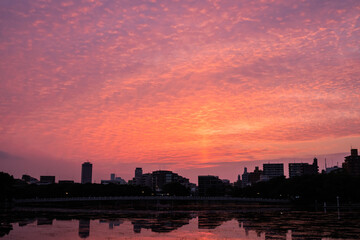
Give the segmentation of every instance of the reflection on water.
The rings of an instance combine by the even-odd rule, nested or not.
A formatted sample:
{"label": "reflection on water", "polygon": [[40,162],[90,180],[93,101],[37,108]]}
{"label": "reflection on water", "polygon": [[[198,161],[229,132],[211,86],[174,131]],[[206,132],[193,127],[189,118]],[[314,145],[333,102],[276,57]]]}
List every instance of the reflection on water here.
{"label": "reflection on water", "polygon": [[123,238],[131,239],[149,239],[153,238],[170,239],[325,239],[360,239],[360,216],[358,211],[342,212],[339,220],[337,212],[314,212],[272,209],[274,210],[255,209],[244,211],[206,211],[172,212],[138,211],[102,211],[94,212],[57,210],[59,211],[38,211],[14,212],[0,215],[0,237],[7,239],[115,239]]}
{"label": "reflection on water", "polygon": [[78,234],[80,238],[85,238],[89,237],[90,233],[90,219],[80,219],[79,222],[79,232]]}

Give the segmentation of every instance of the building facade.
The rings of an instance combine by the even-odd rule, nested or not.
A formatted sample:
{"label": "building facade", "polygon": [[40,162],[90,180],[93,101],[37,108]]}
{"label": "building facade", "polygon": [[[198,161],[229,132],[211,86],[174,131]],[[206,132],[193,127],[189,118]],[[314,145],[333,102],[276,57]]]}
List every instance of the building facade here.
{"label": "building facade", "polygon": [[345,159],[344,163],[342,165],[343,169],[349,174],[353,176],[360,176],[360,157],[358,154],[358,149],[351,149],[351,154],[350,156],[346,156]]}
{"label": "building facade", "polygon": [[256,165],[254,172],[250,172],[248,176],[248,184],[251,185],[252,185],[260,181],[261,177],[263,173],[263,171],[258,169],[260,168],[257,166]]}
{"label": "building facade", "polygon": [[81,183],[84,184],[88,183],[92,183],[92,164],[89,162],[85,162],[82,164],[81,179]]}
{"label": "building facade", "polygon": [[221,195],[224,191],[224,184],[222,180],[217,176],[214,176],[208,175],[206,176],[198,176],[198,191],[200,196],[208,196]]}
{"label": "building facade", "polygon": [[55,182],[55,176],[40,176],[40,183],[47,184],[54,184]]}
{"label": "building facade", "polygon": [[249,172],[248,174],[247,169],[248,168],[244,167],[244,173],[242,175],[242,187],[250,186],[249,185]]}
{"label": "building facade", "polygon": [[318,165],[318,161],[316,157],[315,159],[314,157],[313,164],[303,163],[289,163],[289,176],[290,178],[298,176],[318,174],[319,169]]}
{"label": "building facade", "polygon": [[269,164],[263,164],[263,175],[264,175],[269,179],[275,178],[276,177],[280,177],[284,176],[284,164],[280,163],[271,163],[273,164],[267,163]]}

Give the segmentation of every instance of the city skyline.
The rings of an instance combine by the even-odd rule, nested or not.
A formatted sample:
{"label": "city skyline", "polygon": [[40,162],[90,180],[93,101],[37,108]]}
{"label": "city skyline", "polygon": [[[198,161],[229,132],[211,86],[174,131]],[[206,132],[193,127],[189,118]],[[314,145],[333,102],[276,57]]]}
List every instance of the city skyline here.
{"label": "city skyline", "polygon": [[[344,161],[337,161],[335,166],[331,160],[330,165],[324,158],[324,167],[319,167],[317,158],[312,159],[313,162],[299,161],[294,160],[290,162],[278,161],[278,162],[262,161],[260,165],[259,162],[252,168],[245,164],[242,169],[244,172],[240,171],[236,177],[230,176],[232,177],[221,175],[221,180],[229,181],[229,183],[236,184],[239,180],[243,181],[243,174],[248,173],[246,174],[252,173],[252,169],[256,172],[260,170],[260,174],[258,177],[257,181],[267,181],[274,177],[284,176],[286,178],[290,178],[296,176],[309,175],[323,173],[329,173],[334,170],[342,169],[347,159],[354,155],[358,160],[358,149],[351,149],[351,153],[344,157]],[[119,184],[142,185],[141,180],[142,175],[151,175],[157,172],[172,172],[172,174],[179,175],[170,169],[156,169],[143,172],[142,167],[136,167],[133,176],[126,180],[122,179],[122,177],[115,173],[116,170],[110,173],[110,179],[108,180],[101,179],[100,181],[92,180],[93,170],[91,162],[87,161],[81,164],[81,175],[79,183],[84,184],[89,183],[106,184],[110,183]],[[22,179],[29,183],[35,183],[39,181],[27,173],[22,175]],[[58,175],[58,183],[63,182],[69,182],[76,183],[77,178],[69,179],[63,179]],[[40,182],[48,182],[46,181],[41,181],[41,178],[55,178],[47,183],[55,183],[56,176],[49,176],[39,175]],[[212,174],[207,173],[203,174],[198,174],[196,178],[203,176],[212,176],[219,177],[219,174]],[[194,176],[187,179],[192,183],[196,183]],[[356,168],[358,172],[358,162],[350,168]],[[262,163],[263,169],[260,169],[260,167]],[[307,170],[304,170],[304,165]],[[264,178],[260,177],[261,174]],[[132,175],[128,173],[127,175]],[[35,182],[31,181],[35,180]]]}
{"label": "city skyline", "polygon": [[221,1],[81,1],[17,1],[5,0],[0,2],[0,164],[0,170],[18,177],[25,173],[32,176],[49,175],[80,181],[80,164],[86,161],[93,162],[94,168],[92,179],[99,182],[113,172],[127,180],[132,179],[135,167],[143,167],[145,172],[168,169],[194,180],[198,175],[211,174],[234,181],[246,165],[250,171],[264,163],[311,162],[314,157],[318,157],[320,170],[324,168],[324,158],[329,165],[341,164],[351,148],[360,148],[360,60],[359,56],[360,24],[360,2],[356,0],[338,1]]}

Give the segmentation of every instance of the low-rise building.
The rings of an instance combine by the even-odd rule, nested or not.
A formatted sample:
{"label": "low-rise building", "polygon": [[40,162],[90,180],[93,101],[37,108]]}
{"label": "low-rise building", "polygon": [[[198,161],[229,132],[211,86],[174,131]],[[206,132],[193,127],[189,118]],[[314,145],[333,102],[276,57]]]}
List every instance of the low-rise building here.
{"label": "low-rise building", "polygon": [[311,175],[318,174],[318,170],[319,170],[317,158],[314,158],[313,163],[314,164],[302,163],[289,163],[289,176],[290,178],[298,176],[307,175]]}
{"label": "low-rise building", "polygon": [[55,176],[40,176],[40,184],[54,184],[55,182]]}
{"label": "low-rise building", "polygon": [[355,176],[360,176],[360,157],[358,154],[358,149],[351,149],[351,155],[345,157],[345,160],[343,164],[342,165],[344,170],[349,174]]}
{"label": "low-rise building", "polygon": [[29,184],[35,184],[39,182],[39,180],[33,177],[32,177],[29,175],[24,174],[22,177],[22,180]]}
{"label": "low-rise building", "polygon": [[120,177],[115,177],[117,176],[113,173],[111,174],[110,175],[110,180],[101,180],[101,184],[118,184],[122,185],[127,184],[125,180]]}
{"label": "low-rise building", "polygon": [[202,196],[207,196],[222,195],[222,194],[224,191],[224,184],[222,180],[217,176],[208,175],[206,176],[198,176],[198,187],[199,195]]}

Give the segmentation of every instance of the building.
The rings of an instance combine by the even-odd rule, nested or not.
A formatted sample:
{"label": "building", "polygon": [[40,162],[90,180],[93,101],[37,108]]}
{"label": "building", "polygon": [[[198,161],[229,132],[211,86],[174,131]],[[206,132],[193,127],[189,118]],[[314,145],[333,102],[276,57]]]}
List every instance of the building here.
{"label": "building", "polygon": [[115,173],[111,173],[110,176],[110,180],[114,181],[116,176]]}
{"label": "building", "polygon": [[217,176],[214,176],[209,175],[205,176],[198,176],[198,187],[199,195],[202,196],[210,196],[223,195],[224,191],[224,184],[222,180]]}
{"label": "building", "polygon": [[152,174],[148,173],[144,174],[142,174],[140,184],[141,186],[145,186],[151,188],[151,190],[153,186],[152,179]]}
{"label": "building", "polygon": [[252,185],[260,181],[261,177],[263,173],[263,171],[258,169],[260,168],[257,166],[256,165],[254,172],[250,172],[248,176],[248,184],[251,185]]}
{"label": "building", "polygon": [[152,189],[155,191],[162,191],[164,185],[175,182],[179,183],[185,186],[185,187],[189,187],[189,179],[185,178],[181,176],[176,173],[173,173],[172,171],[158,170],[160,171],[156,171],[152,172]]}
{"label": "building", "polygon": [[192,188],[194,184],[189,183],[189,179],[181,176],[176,173],[174,173],[171,171],[161,170],[156,171],[152,172],[151,177],[152,175],[152,190],[155,191],[161,192],[164,186],[165,185],[171,183],[179,183],[186,187],[187,188]]}
{"label": "building", "polygon": [[143,173],[142,168],[136,168],[135,171],[135,178],[141,178],[141,177]]}
{"label": "building", "polygon": [[142,168],[136,168],[135,171],[135,176],[133,180],[135,185],[141,185],[141,180],[143,173]]}
{"label": "building", "polygon": [[173,173],[170,171],[166,171],[158,170],[160,171],[156,171],[152,172],[152,181],[153,185],[152,189],[156,191],[161,191],[164,185],[169,183],[173,182]]}
{"label": "building", "polygon": [[273,178],[280,177],[284,176],[284,164],[280,163],[271,163],[273,164],[267,163],[269,164],[263,164],[263,175],[266,176],[267,179],[271,179]]}
{"label": "building", "polygon": [[101,180],[101,184],[118,184],[122,185],[127,184],[125,180],[120,177],[115,177],[117,176],[113,173],[111,174],[110,175],[110,180]]}
{"label": "building", "polygon": [[22,175],[22,180],[26,182],[26,183],[33,184],[40,182],[38,181],[39,180],[35,178],[25,174],[26,175]]}
{"label": "building", "polygon": [[360,157],[358,154],[358,149],[351,149],[351,154],[350,156],[346,156],[345,159],[344,163],[342,165],[343,169],[349,174],[355,176],[360,176]]}
{"label": "building", "polygon": [[78,234],[80,238],[88,238],[90,234],[90,219],[80,219],[79,221],[79,225]]}
{"label": "building", "polygon": [[248,168],[244,167],[244,173],[242,175],[242,187],[250,186],[249,185],[249,180],[248,182],[249,174],[247,171],[247,169]]}
{"label": "building", "polygon": [[92,183],[92,164],[89,162],[84,162],[82,165],[81,179],[81,183],[84,184],[88,183]]}
{"label": "building", "polygon": [[322,171],[327,174],[328,174],[332,172],[337,171],[340,169],[342,169],[337,166],[332,166],[334,167],[326,167],[326,169]]}
{"label": "building", "polygon": [[240,173],[237,178],[237,180],[238,181],[234,182],[234,187],[238,188],[242,188],[242,183]]}
{"label": "building", "polygon": [[40,183],[43,184],[54,184],[55,182],[55,176],[40,176]]}
{"label": "building", "polygon": [[62,184],[72,184],[76,183],[72,180],[59,180],[59,182],[57,183]]}
{"label": "building", "polygon": [[196,185],[189,182],[189,179],[188,179],[170,171],[164,170],[153,171],[152,173],[147,173],[143,174],[142,168],[136,168],[135,171],[135,177],[131,180],[129,180],[129,184],[136,185],[145,186],[150,188],[154,191],[161,192],[163,189],[164,185],[175,182],[181,184],[187,188],[193,189],[197,186]]}
{"label": "building", "polygon": [[289,163],[289,176],[290,178],[298,176],[307,175],[311,175],[318,174],[318,170],[319,170],[317,158],[314,158],[313,163],[314,164],[302,163]]}

